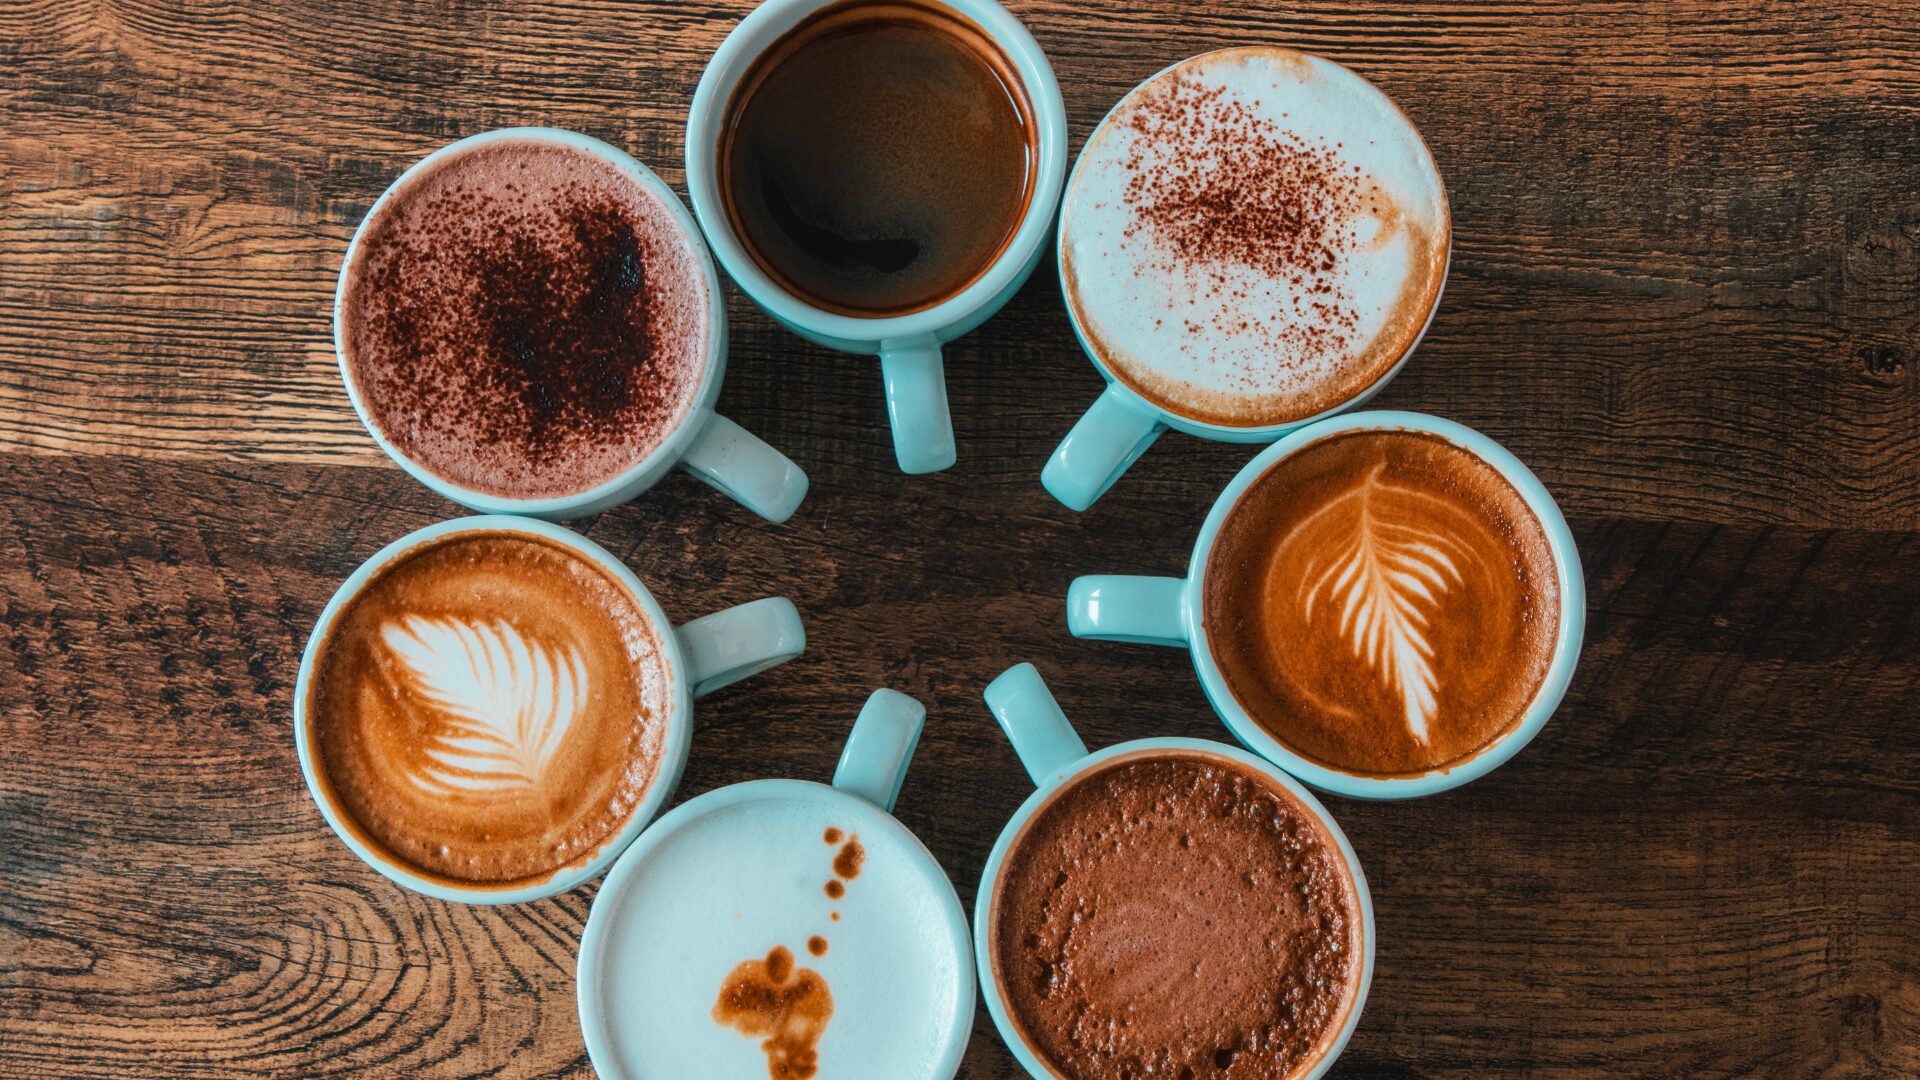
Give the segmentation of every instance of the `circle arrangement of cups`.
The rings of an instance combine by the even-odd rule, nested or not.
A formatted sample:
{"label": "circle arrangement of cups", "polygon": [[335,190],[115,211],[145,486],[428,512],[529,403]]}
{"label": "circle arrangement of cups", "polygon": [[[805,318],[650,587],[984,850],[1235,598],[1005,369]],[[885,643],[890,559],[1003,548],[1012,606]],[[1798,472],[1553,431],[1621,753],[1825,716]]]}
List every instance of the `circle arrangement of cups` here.
{"label": "circle arrangement of cups", "polygon": [[[1357,1027],[1374,971],[1375,928],[1371,897],[1354,848],[1307,786],[1351,797],[1390,799],[1432,794],[1476,779],[1508,760],[1537,735],[1564,697],[1581,646],[1586,607],[1579,557],[1561,512],[1535,475],[1491,438],[1447,420],[1408,412],[1351,413],[1402,369],[1433,319],[1451,260],[1451,222],[1437,168],[1411,122],[1369,82],[1331,62],[1277,48],[1227,49],[1173,64],[1124,97],[1093,132],[1068,182],[1066,111],[1051,67],[1031,34],[994,0],[901,0],[963,23],[1001,57],[1002,78],[1026,126],[1026,193],[1000,246],[960,285],[908,310],[860,313],[811,300],[770,271],[734,216],[725,164],[738,101],[753,88],[762,64],[813,22],[869,0],[766,0],[735,27],[712,57],[689,106],[685,166],[692,213],[648,166],[597,138],[550,128],[509,128],[460,139],[408,167],[369,209],[345,252],[332,316],[337,360],[347,396],[371,437],[396,464],[431,490],[484,515],[440,522],[391,542],[351,573],[322,611],[302,656],[293,702],[298,758],[308,790],[328,824],[354,854],[394,883],[441,900],[498,905],[550,897],[605,875],[580,942],[578,1017],[593,1065],[603,1076],[810,1075],[822,1057],[853,1065],[823,1075],[952,1078],[958,1071],[982,986],[993,1023],[1020,1065],[1037,1079],[1068,1075],[1023,1028],[999,965],[996,914],[1012,857],[1035,822],[1087,778],[1130,762],[1199,761],[1233,776],[1296,818],[1332,870],[1342,976],[1324,1027],[1290,1053],[1293,1080],[1312,1080],[1329,1069]],[[1069,629],[1076,637],[1189,648],[1206,698],[1242,748],[1199,739],[1145,738],[1089,753],[1031,665],[1017,665],[988,686],[984,696],[1036,787],[1000,833],[982,871],[971,932],[950,878],[893,811],[926,711],[905,694],[876,690],[857,719],[830,785],[795,779],[755,780],[707,792],[665,813],[688,757],[694,699],[799,655],[807,643],[798,612],[784,597],[758,600],[674,626],[644,584],[616,556],[551,520],[584,517],[637,497],[678,466],[775,524],[789,519],[807,494],[807,476],[780,452],[716,412],[729,338],[718,264],[760,309],[797,335],[836,350],[879,358],[897,464],[907,474],[941,471],[957,460],[941,349],[997,312],[1031,276],[1053,234],[1067,311],[1078,341],[1107,386],[1043,467],[1042,487],[1074,511],[1087,510],[1168,428],[1218,441],[1266,445],[1217,496],[1181,578],[1082,576],[1068,590]],[[1438,208],[1432,276],[1395,344],[1362,381],[1292,419],[1238,425],[1184,413],[1139,388],[1106,355],[1075,279],[1067,219],[1096,150],[1148,89],[1219,58],[1272,60],[1301,80],[1326,79],[1376,123],[1387,124]],[[349,308],[370,237],[419,179],[467,152],[513,142],[578,152],[624,177],[659,204],[694,260],[704,320],[691,399],[641,457],[583,490],[521,498],[464,487],[412,457],[383,427],[356,366]],[[1315,760],[1262,726],[1230,689],[1204,618],[1208,562],[1233,507],[1281,461],[1329,437],[1352,432],[1424,432],[1471,454],[1511,485],[1545,533],[1560,608],[1544,679],[1516,722],[1466,759],[1416,774],[1358,775]],[[531,878],[469,883],[418,868],[371,837],[336,793],[313,722],[318,672],[341,617],[381,574],[432,543],[493,534],[530,538],[565,550],[614,582],[658,642],[665,705],[652,779],[594,846]],[[491,662],[510,663],[512,645],[481,643]]]}

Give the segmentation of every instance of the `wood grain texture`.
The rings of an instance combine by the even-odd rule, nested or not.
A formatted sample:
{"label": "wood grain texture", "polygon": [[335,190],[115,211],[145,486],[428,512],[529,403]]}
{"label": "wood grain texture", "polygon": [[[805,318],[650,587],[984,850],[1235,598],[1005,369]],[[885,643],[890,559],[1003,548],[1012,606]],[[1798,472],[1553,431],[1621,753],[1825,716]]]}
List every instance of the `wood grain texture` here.
{"label": "wood grain texture", "polygon": [[[1591,593],[1588,647],[1563,711],[1518,759],[1461,791],[1404,805],[1328,800],[1368,871],[1380,922],[1379,970],[1361,1028],[1335,1075],[1375,1077],[1914,1076],[1920,1067],[1920,505],[1920,20],[1896,5],[1727,2],[1416,5],[1048,2],[1014,3],[1058,68],[1076,146],[1123,90],[1180,56],[1249,40],[1296,44],[1352,64],[1402,102],[1429,139],[1450,185],[1458,237],[1449,289],[1427,343],[1380,403],[1453,416],[1503,440],[1540,473],[1573,518]],[[0,9],[0,1076],[588,1076],[573,999],[574,954],[593,889],[503,911],[436,904],[363,868],[329,833],[301,787],[288,724],[292,681],[310,625],[341,577],[389,539],[457,512],[379,458],[338,389],[327,322],[335,267],[358,217],[403,166],[453,137],[518,122],[570,126],[622,144],[678,182],[682,111],[706,58],[747,4],[181,4],[174,0],[15,0]],[[914,693],[932,715],[899,809],[972,899],[982,861],[1027,783],[977,695],[1009,663],[1036,661],[1092,746],[1151,734],[1221,735],[1182,654],[1071,640],[1061,598],[1076,573],[1177,571],[1209,503],[1248,450],[1169,435],[1090,513],[1073,515],[1040,491],[1038,467],[1100,381],[1074,347],[1049,265],[1006,311],[949,352],[960,466],[912,480],[894,471],[875,367],[801,344],[733,296],[734,357],[721,407],[789,452],[815,480],[795,520],[769,527],[685,476],[580,526],[631,564],[679,619],[764,594],[792,596],[808,623],[806,657],[704,701],[682,797],[757,776],[827,777],[858,704],[878,684]],[[962,1076],[1017,1075],[982,1012]]]}
{"label": "wood grain texture", "polygon": [[[1576,512],[1737,522],[1912,528],[1920,520],[1919,303],[1920,22],[1896,5],[1679,2],[1430,5],[1388,14],[1356,3],[1281,7],[1240,3],[1017,4],[1057,66],[1076,145],[1124,90],[1171,59],[1246,41],[1292,43],[1352,64],[1400,101],[1428,137],[1451,188],[1457,243],[1450,286],[1427,342],[1387,399],[1484,425],[1541,468]],[[236,6],[16,0],[0,16],[0,423],[0,446],[41,451],[370,464],[377,459],[337,388],[328,322],[333,274],[358,217],[404,165],[457,136],[515,123],[564,125],[612,140],[679,182],[683,112],[705,59],[746,5],[338,5],[329,13],[285,2]],[[1054,303],[1021,304],[975,344],[984,381],[1011,367],[1059,371],[1059,390],[1028,400],[1043,438],[972,446],[1035,471],[1098,383],[1088,366],[1071,364]],[[820,361],[735,298],[736,379],[777,380],[780,367]],[[799,419],[787,441],[839,438]]]}

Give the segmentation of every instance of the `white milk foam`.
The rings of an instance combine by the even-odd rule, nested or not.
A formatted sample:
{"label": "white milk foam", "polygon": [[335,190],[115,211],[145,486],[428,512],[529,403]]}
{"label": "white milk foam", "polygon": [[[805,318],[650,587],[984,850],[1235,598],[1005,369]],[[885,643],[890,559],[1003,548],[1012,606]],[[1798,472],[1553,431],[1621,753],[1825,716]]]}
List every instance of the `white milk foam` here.
{"label": "white milk foam", "polygon": [[[777,945],[791,950],[795,966],[819,972],[833,997],[833,1013],[817,1045],[819,1078],[909,1080],[933,1075],[954,1021],[970,955],[964,940],[953,942],[939,897],[906,842],[818,802],[776,796],[720,808],[687,822],[653,849],[616,897],[603,890],[595,905],[616,901],[601,944],[597,974],[603,1028],[614,1059],[601,1074],[643,1080],[767,1080],[769,1064],[758,1040],[716,1022],[711,1014],[724,979],[743,961],[763,959]],[[822,841],[829,826],[857,835],[867,854],[839,901],[823,890],[839,847]],[[807,943],[814,934],[828,941],[826,955],[812,956]]]}
{"label": "white milk foam", "polygon": [[1090,346],[1116,378],[1175,415],[1227,426],[1260,426],[1296,421],[1345,403],[1377,382],[1416,341],[1433,308],[1448,258],[1449,220],[1442,178],[1416,130],[1383,93],[1341,65],[1281,48],[1242,48],[1207,54],[1162,72],[1121,102],[1084,147],[1062,207],[1061,237],[1068,301]]}

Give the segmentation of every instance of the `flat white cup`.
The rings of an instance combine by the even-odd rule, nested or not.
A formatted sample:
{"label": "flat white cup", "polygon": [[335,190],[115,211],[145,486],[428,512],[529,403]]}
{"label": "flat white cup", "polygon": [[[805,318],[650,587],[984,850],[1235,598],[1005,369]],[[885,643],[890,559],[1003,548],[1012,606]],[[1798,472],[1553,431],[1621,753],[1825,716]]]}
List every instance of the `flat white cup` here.
{"label": "flat white cup", "polygon": [[718,159],[728,107],[737,87],[761,54],[806,18],[843,0],[767,0],[742,20],[717,49],[699,83],[690,108],[685,142],[687,187],[697,217],[720,264],[756,304],[797,334],[837,350],[880,357],[897,463],[908,474],[940,471],[956,462],[956,450],[945,385],[942,344],[971,330],[1000,309],[1029,277],[1045,252],[1066,171],[1066,117],[1059,89],[1049,62],[1026,28],[994,0],[941,0],[943,5],[985,31],[1012,63],[1029,97],[1037,136],[1034,187],[1025,215],[996,261],[965,289],[929,309],[893,317],[862,318],[822,310],[793,295],[764,272],[732,229],[719,186]]}
{"label": "flat white cup", "polygon": [[[925,709],[909,696],[885,689],[873,692],[853,727],[830,786],[802,780],[758,780],[712,790],[671,810],[618,860],[595,898],[581,943],[577,983],[582,1033],[596,1072],[609,1080],[762,1080],[770,1071],[758,1042],[712,1020],[710,1010],[733,963],[764,955],[777,943],[790,947],[797,965],[819,970],[834,998],[834,1011],[818,1045],[820,1076],[875,1075],[873,1061],[889,1057],[887,1080],[949,1080],[958,1070],[975,1014],[976,994],[965,915],[950,880],[924,845],[890,814],[921,731]],[[793,857],[741,867],[737,850],[701,855],[704,832],[729,816],[773,807],[803,834],[771,838]],[[821,892],[834,849],[822,843],[822,824],[860,835],[867,853],[864,868],[836,901]],[[861,935],[879,917],[918,923],[917,950],[905,956]],[[691,886],[693,911],[676,911],[673,883],[694,878],[723,890],[720,898],[706,897]],[[817,931],[832,943],[824,956],[810,957],[803,943]],[[924,1023],[927,1042],[907,1045],[899,1028]]]}
{"label": "flat white cup", "polygon": [[[308,790],[329,826],[350,850],[375,870],[397,884],[438,899],[478,904],[508,904],[554,896],[600,876],[674,794],[691,747],[692,700],[799,656],[805,649],[805,631],[794,605],[784,597],[769,597],[733,607],[674,626],[638,577],[605,548],[561,526],[528,517],[474,516],[435,523],[394,541],[369,558],[345,580],[323,610],[304,650],[294,692],[293,718],[298,759]],[[369,846],[345,823],[345,810],[334,805],[319,781],[307,716],[315,660],[337,614],[382,567],[420,544],[471,532],[520,532],[558,543],[594,563],[629,591],[655,631],[669,682],[666,727],[656,777],[622,828],[588,859],[568,865],[546,879],[511,887],[460,886],[419,874],[407,864]]]}
{"label": "flat white cup", "polygon": [[[356,413],[379,447],[408,474],[448,499],[479,512],[565,519],[585,517],[631,500],[654,485],[672,468],[680,467],[771,522],[785,522],[807,494],[808,478],[792,460],[713,409],[721,389],[728,349],[727,319],[720,282],[698,228],[673,190],[646,166],[614,146],[586,135],[554,128],[516,127],[472,135],[433,152],[403,172],[368,210],[348,247],[337,282],[333,319],[334,344],[341,377]],[[707,299],[707,339],[703,352],[705,361],[690,409],[652,452],[616,476],[577,494],[546,498],[510,498],[470,490],[445,479],[412,460],[392,444],[370,414],[347,355],[343,323],[352,273],[365,235],[396,195],[412,178],[446,158],[484,144],[503,140],[552,143],[594,155],[635,179],[664,204],[695,257]]]}

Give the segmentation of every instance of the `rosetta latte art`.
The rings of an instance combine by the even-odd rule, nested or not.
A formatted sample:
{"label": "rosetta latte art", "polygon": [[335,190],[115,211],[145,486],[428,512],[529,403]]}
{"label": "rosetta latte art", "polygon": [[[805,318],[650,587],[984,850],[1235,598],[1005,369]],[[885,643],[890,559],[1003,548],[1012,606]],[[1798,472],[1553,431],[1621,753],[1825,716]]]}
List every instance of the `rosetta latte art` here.
{"label": "rosetta latte art", "polygon": [[[1429,723],[1438,705],[1430,614],[1463,581],[1462,567],[1477,559],[1475,552],[1432,524],[1449,516],[1452,505],[1427,493],[1385,482],[1383,464],[1372,469],[1361,483],[1315,512],[1281,545],[1277,558],[1286,559],[1288,542],[1304,536],[1320,549],[1307,556],[1307,572],[1301,579],[1305,620],[1337,619],[1339,637],[1399,696],[1410,733],[1423,744],[1428,741]],[[1415,509],[1414,513],[1396,514],[1396,509]]]}
{"label": "rosetta latte art", "polygon": [[409,778],[421,788],[442,793],[488,792],[539,785],[588,695],[586,668],[578,649],[531,640],[506,622],[407,616],[384,625],[380,635],[420,708],[431,710],[439,722],[424,749],[423,766]]}

